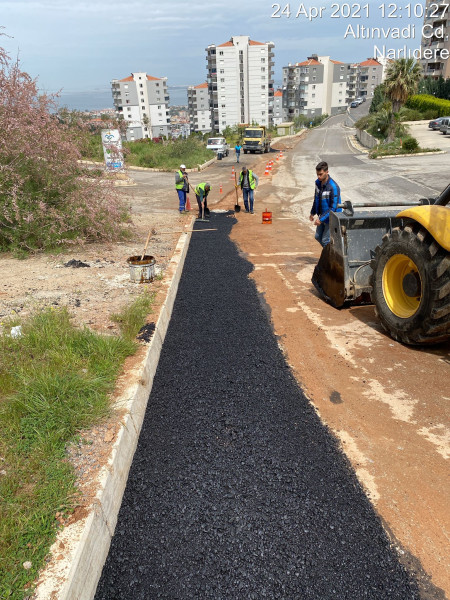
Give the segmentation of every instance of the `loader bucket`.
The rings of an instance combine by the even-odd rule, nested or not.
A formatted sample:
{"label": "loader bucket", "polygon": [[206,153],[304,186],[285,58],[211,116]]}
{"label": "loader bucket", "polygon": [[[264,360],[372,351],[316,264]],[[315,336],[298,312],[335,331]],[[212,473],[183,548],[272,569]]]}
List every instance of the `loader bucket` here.
{"label": "loader bucket", "polygon": [[[330,243],[324,247],[312,277],[312,282],[321,295],[330,303],[337,308],[351,304],[367,303],[370,299],[372,270],[370,264],[374,256],[375,249],[382,241],[383,236],[394,228],[402,225],[404,219],[397,217],[403,204],[385,205],[360,204],[356,212],[353,205],[346,203],[343,212],[330,212]],[[405,203],[406,207],[414,204]]]}
{"label": "loader bucket", "polygon": [[333,244],[328,244],[323,249],[319,261],[314,270],[312,278],[312,282],[321,295],[330,303],[337,308],[342,307],[346,299],[345,283],[344,278],[344,257],[338,252]]}

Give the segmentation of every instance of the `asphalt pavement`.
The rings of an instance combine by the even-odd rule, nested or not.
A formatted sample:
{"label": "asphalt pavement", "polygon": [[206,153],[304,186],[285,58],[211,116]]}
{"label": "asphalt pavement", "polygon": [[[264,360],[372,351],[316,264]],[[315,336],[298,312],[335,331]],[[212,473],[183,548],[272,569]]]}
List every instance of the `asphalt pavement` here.
{"label": "asphalt pavement", "polygon": [[[249,276],[252,266],[228,238],[234,220],[231,215],[212,213],[210,223],[196,223],[198,228],[218,227],[218,231],[193,234],[178,292],[107,562],[97,589],[96,600],[143,600],[244,599],[329,600],[413,600],[420,597],[415,579],[401,563],[349,463],[299,387],[271,329],[267,308]],[[317,378],[326,366],[317,361]],[[242,215],[242,218],[257,219],[257,215]]]}

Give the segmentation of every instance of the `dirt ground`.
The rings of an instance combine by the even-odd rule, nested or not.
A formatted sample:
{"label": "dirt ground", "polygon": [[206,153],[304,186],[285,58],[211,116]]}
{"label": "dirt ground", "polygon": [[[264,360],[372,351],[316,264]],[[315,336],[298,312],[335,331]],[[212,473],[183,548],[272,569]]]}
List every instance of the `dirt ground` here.
{"label": "dirt ground", "polygon": [[[142,255],[149,231],[153,229],[146,254],[154,256],[156,274],[164,272],[181,232],[190,220],[189,215],[180,215],[175,209],[164,213],[140,212],[133,211],[133,221],[130,226],[131,236],[127,242],[91,244],[59,254],[39,254],[21,261],[4,254],[0,260],[0,320],[4,322],[5,318],[17,315],[25,317],[38,308],[46,306],[67,307],[74,318],[75,324],[101,332],[117,333],[117,325],[109,318],[142,292],[142,285],[133,283],[130,278],[130,268],[126,261],[131,256]],[[132,188],[122,188],[125,196],[132,204],[134,199]],[[143,284],[153,290],[158,290],[158,279],[152,283]]]}
{"label": "dirt ground", "polygon": [[[288,143],[286,156],[268,176],[264,176],[265,156],[255,161],[255,170],[260,176],[255,215],[239,213],[231,237],[254,267],[252,276],[270,316],[274,331],[300,384],[324,421],[341,441],[344,450],[404,560],[426,579],[422,566],[434,585],[450,598],[449,539],[449,512],[448,460],[450,453],[448,418],[450,349],[448,344],[428,349],[409,348],[393,341],[382,331],[371,305],[338,311],[319,298],[311,283],[311,275],[320,253],[312,228],[293,208],[285,186],[290,185],[290,163],[293,145]],[[155,211],[147,209],[131,187],[122,190],[135,206],[132,241],[124,244],[90,246],[59,256],[41,255],[22,262],[6,256],[0,260],[0,318],[16,313],[26,315],[37,305],[67,305],[77,322],[101,331],[115,332],[110,316],[140,292],[140,286],[130,282],[127,258],[142,252],[149,228],[173,233],[152,235],[148,253],[155,255],[157,267],[164,270],[182,230],[187,226],[191,216],[179,216],[174,208]],[[78,511],[81,516],[93,493],[92,478],[106,458],[121,417],[116,417],[85,435],[88,444],[73,449],[72,455],[84,492]],[[229,193],[213,208],[230,209],[234,204],[234,191]],[[273,213],[273,224],[262,225],[261,213],[266,208]],[[76,268],[65,266],[73,258],[91,266]],[[157,292],[162,286],[156,280],[152,285]],[[132,358],[125,369],[132,366]]]}
{"label": "dirt ground", "polygon": [[[449,540],[450,525],[448,467],[450,448],[448,403],[450,399],[449,388],[450,344],[443,344],[429,348],[408,347],[395,342],[385,334],[375,315],[373,305],[337,310],[325,303],[318,295],[311,282],[312,272],[320,254],[320,247],[314,239],[314,230],[306,218],[299,220],[298,210],[284,192],[292,170],[289,150],[286,158],[269,177],[262,176],[255,201],[256,215],[239,213],[231,236],[248,260],[254,264],[253,278],[267,308],[275,333],[300,384],[323,420],[335,434],[405,563],[417,572],[419,580],[431,579],[431,585],[439,588],[426,598],[450,597]],[[266,208],[273,213],[273,224],[262,224],[262,213]]]}

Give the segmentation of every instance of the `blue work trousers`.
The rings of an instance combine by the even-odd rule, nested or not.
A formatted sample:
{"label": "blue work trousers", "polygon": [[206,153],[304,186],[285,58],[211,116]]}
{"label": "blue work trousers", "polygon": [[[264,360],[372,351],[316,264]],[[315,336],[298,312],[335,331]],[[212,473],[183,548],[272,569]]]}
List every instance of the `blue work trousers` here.
{"label": "blue work trousers", "polygon": [[316,227],[315,239],[324,247],[328,244],[329,244],[330,240],[329,222],[326,222]]}
{"label": "blue work trousers", "polygon": [[242,189],[243,193],[243,198],[245,209],[248,213],[249,209],[251,213],[252,210],[253,212],[254,196],[254,190],[249,188],[244,188]]}
{"label": "blue work trousers", "polygon": [[180,212],[185,210],[186,202],[187,192],[183,190],[177,189],[177,191],[179,199],[179,210]]}

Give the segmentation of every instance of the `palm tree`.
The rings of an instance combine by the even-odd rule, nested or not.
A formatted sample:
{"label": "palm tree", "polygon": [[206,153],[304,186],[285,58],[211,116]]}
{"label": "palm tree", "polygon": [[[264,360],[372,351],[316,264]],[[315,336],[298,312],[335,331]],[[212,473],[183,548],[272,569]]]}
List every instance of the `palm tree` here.
{"label": "palm tree", "polygon": [[414,58],[402,58],[392,62],[389,66],[386,73],[386,77],[384,81],[384,90],[387,97],[391,100],[394,113],[398,112],[401,107],[406,103],[407,99],[417,91],[418,86],[422,73],[422,68]]}

